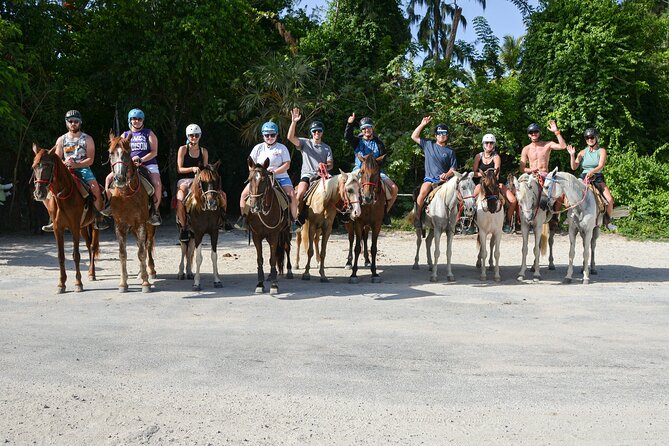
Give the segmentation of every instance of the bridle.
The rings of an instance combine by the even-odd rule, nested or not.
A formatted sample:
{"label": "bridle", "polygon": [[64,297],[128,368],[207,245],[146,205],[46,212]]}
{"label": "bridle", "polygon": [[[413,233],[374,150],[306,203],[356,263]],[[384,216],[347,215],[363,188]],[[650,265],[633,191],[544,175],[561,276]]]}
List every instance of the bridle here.
{"label": "bridle", "polygon": [[[265,222],[263,218],[269,215],[273,208],[275,201],[278,203],[278,200],[273,200],[271,196],[266,192],[270,191],[273,192],[272,184],[274,180],[270,173],[264,169],[256,167],[251,171],[249,179],[250,187],[255,183],[256,189],[256,194],[249,193],[249,197],[255,200],[260,200],[260,206],[255,205],[250,207],[250,212],[257,215],[262,224],[268,229],[275,229],[283,223],[284,219],[284,213],[279,208],[279,219],[275,225],[271,225]],[[264,186],[260,191],[260,185]],[[256,180],[256,179],[259,175],[260,179]]]}
{"label": "bridle", "polygon": [[[71,197],[74,190],[74,182],[70,182],[69,189],[66,194],[62,190],[57,192],[54,189],[54,184],[57,184],[58,178],[57,172],[54,161],[47,161],[41,160],[36,167],[40,169],[40,173],[47,171],[46,166],[50,166],[50,171],[47,179],[39,178],[34,179],[34,183],[39,184],[48,184],[48,189],[58,200],[65,200]],[[52,154],[49,154],[49,156],[56,156]],[[35,171],[33,171],[33,175],[35,175]]]}
{"label": "bridle", "polygon": [[[128,161],[122,160],[127,153],[129,159],[129,153],[122,146],[120,149],[122,153],[118,160],[111,163],[111,169],[113,174],[113,183],[116,188],[121,189],[126,189],[131,192],[125,196],[132,197],[141,188],[141,182],[138,170],[136,169],[132,160]],[[123,186],[119,186],[113,169],[118,165],[121,165],[120,173],[126,180],[126,184]],[[114,156],[117,156],[118,150],[118,146],[110,150],[110,162]],[[135,181],[136,185],[133,189],[132,183],[133,177]]]}
{"label": "bridle", "polygon": [[[465,200],[477,198],[472,194],[467,196],[463,196],[460,186],[461,181],[460,177],[457,181],[456,187],[457,193],[457,197],[459,202],[458,207],[458,212],[456,221],[459,221],[461,219],[461,215],[463,215],[463,210],[465,210],[464,205]],[[473,207],[469,207],[464,213],[464,218],[469,219],[473,219]]]}
{"label": "bridle", "polygon": [[[201,210],[204,211],[214,211],[218,209],[218,198],[220,194],[217,187],[218,182],[211,169],[205,167],[204,170],[208,171],[212,177],[212,179],[208,181],[204,181],[200,178],[202,170],[198,173],[197,180],[201,194],[202,199]],[[209,195],[213,195],[213,198],[209,198]],[[202,186],[206,186],[206,189]]]}
{"label": "bridle", "polygon": [[[363,162],[363,165],[359,171],[360,185],[360,195],[364,197],[362,188],[367,186],[372,188],[372,199],[370,203],[364,203],[364,199],[362,204],[375,204],[377,200],[377,192],[381,187],[381,178],[380,171],[377,173],[378,177],[378,181],[371,181],[373,173],[368,173],[366,167]],[[367,176],[367,181],[362,181],[363,175]]]}

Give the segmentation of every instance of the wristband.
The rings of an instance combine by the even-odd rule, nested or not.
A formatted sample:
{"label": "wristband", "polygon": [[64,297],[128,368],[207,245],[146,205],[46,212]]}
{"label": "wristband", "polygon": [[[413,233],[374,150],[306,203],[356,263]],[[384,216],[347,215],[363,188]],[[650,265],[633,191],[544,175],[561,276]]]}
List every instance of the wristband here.
{"label": "wristband", "polygon": [[557,136],[561,134],[560,131],[557,131],[553,133],[556,135]]}

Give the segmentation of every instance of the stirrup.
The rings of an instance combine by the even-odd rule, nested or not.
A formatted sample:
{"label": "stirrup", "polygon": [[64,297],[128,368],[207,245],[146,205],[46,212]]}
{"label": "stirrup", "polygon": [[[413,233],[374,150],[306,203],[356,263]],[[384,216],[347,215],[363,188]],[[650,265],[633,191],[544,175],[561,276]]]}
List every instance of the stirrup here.
{"label": "stirrup", "polygon": [[42,226],[42,231],[47,232],[54,232],[53,226],[53,222],[51,222],[46,225]]}
{"label": "stirrup", "polygon": [[156,226],[161,225],[162,221],[159,213],[153,213],[149,218],[148,223],[154,226]]}

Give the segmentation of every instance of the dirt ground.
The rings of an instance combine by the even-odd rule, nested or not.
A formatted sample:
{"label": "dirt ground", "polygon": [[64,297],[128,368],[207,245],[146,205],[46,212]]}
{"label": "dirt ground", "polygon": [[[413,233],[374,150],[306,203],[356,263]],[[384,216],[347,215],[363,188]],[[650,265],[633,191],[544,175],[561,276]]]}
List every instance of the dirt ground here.
{"label": "dirt ground", "polygon": [[[348,243],[340,233],[331,240],[325,265],[331,283],[320,283],[312,266],[312,281],[301,280],[301,268],[293,280],[279,279],[280,295],[254,295],[256,257],[243,232],[221,233],[218,264],[224,288],[213,289],[208,240],[204,252],[202,292],[191,292],[191,281],[175,279],[180,255],[174,227],[164,226],[159,229],[156,253],[158,275],[151,293],[142,293],[138,279],[130,279],[130,292],[118,294],[118,253],[113,231],[104,232],[96,283],[84,279],[84,293],[73,293],[72,260],[68,260],[68,293],[55,295],[58,272],[54,237],[0,234],[0,441],[9,444],[477,444],[665,444],[669,434],[669,251],[664,243],[629,241],[612,233],[601,236],[597,249],[598,274],[589,285],[561,282],[566,271],[568,239],[564,234],[555,238],[556,271],[548,271],[542,258],[542,282],[517,281],[522,237],[513,234],[502,239],[501,283],[478,280],[475,236],[456,236],[453,256],[455,283],[446,282],[445,238],[437,283],[430,283],[424,252],[418,272],[411,269],[416,246],[413,233],[385,232],[380,239],[378,265],[384,282],[372,285],[368,268],[359,270],[360,284],[349,284],[344,266]],[[131,250],[130,273],[137,274],[136,250]],[[576,264],[581,263],[581,247],[577,246]]]}

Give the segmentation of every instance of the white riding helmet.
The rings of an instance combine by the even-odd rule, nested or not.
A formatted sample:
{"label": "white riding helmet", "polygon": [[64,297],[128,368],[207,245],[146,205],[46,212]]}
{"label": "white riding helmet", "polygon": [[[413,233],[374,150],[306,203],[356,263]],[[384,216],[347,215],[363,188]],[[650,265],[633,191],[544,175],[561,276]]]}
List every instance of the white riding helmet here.
{"label": "white riding helmet", "polygon": [[201,128],[196,124],[191,124],[187,126],[186,131],[186,136],[193,135],[201,135],[202,133]]}
{"label": "white riding helmet", "polygon": [[492,142],[496,144],[496,139],[494,135],[492,134],[485,134],[482,139],[482,143],[491,142]]}

